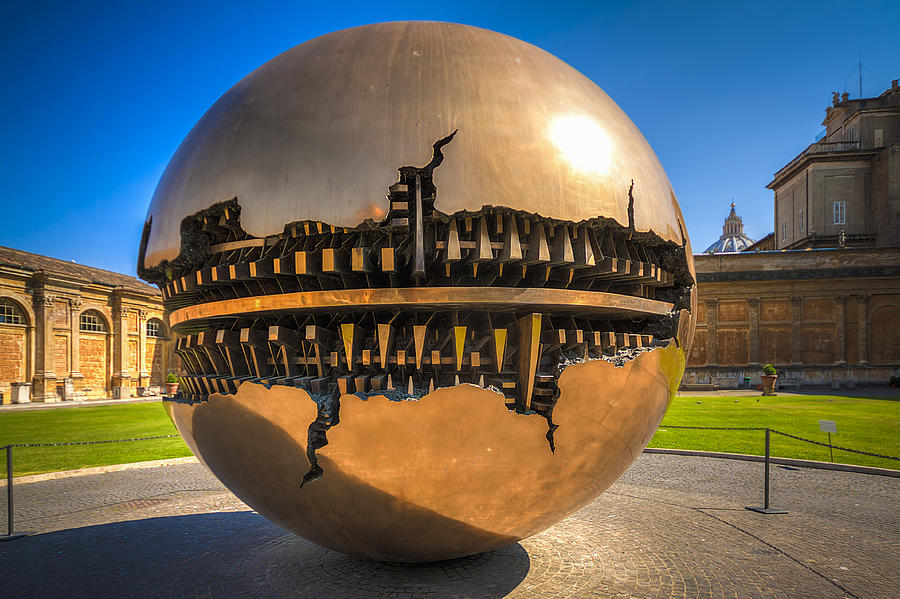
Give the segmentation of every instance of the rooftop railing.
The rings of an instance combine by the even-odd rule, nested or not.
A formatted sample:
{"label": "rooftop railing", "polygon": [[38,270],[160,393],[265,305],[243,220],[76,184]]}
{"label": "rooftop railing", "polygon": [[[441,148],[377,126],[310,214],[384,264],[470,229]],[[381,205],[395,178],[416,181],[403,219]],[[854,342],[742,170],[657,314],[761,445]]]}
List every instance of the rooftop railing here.
{"label": "rooftop railing", "polygon": [[818,141],[811,144],[802,152],[776,173],[774,177],[777,180],[781,175],[789,170],[809,155],[859,151],[861,148],[861,143],[859,139],[852,141],[846,141],[826,142]]}

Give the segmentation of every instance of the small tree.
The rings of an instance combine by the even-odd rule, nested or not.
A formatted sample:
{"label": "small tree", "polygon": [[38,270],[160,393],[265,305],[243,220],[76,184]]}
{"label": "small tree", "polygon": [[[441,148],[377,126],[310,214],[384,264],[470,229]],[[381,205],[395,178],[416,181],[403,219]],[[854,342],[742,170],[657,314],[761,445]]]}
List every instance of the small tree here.
{"label": "small tree", "polygon": [[170,372],[167,376],[166,378],[166,382],[169,383],[179,383],[178,378],[174,373]]}
{"label": "small tree", "polygon": [[763,373],[766,375],[777,375],[777,371],[775,367],[770,363],[769,364],[765,364],[763,367]]}

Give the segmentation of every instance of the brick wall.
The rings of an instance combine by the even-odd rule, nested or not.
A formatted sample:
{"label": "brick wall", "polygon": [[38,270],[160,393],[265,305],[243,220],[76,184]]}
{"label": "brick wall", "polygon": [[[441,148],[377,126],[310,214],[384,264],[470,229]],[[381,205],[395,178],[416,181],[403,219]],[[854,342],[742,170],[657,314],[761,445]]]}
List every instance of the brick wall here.
{"label": "brick wall", "polygon": [[106,373],[107,369],[107,353],[106,348],[107,342],[106,335],[81,332],[80,337],[80,351],[81,371],[84,376],[82,382],[83,388],[91,388],[91,394],[105,394],[107,385]]}
{"label": "brick wall", "polygon": [[688,366],[703,366],[707,365],[708,335],[706,328],[696,328],[694,339],[690,350],[690,354],[687,362]]}
{"label": "brick wall", "polygon": [[164,367],[165,364],[164,355],[166,345],[165,341],[153,338],[147,338],[145,369],[150,375],[150,386],[158,386],[163,384],[165,376]]}
{"label": "brick wall", "polygon": [[26,343],[24,330],[17,330],[10,327],[3,327],[0,331],[0,388],[5,394],[9,392],[11,382],[24,382],[25,354]]}
{"label": "brick wall", "polygon": [[66,301],[55,301],[50,311],[50,321],[54,326],[63,327],[69,327],[70,310]]}
{"label": "brick wall", "polygon": [[871,320],[871,354],[870,359],[873,364],[900,365],[900,307],[893,305],[879,307],[874,313]]}
{"label": "brick wall", "polygon": [[135,339],[129,339],[128,344],[128,365],[127,367],[132,377],[136,377],[139,371],[138,364],[138,353],[139,341]]}
{"label": "brick wall", "polygon": [[720,326],[717,330],[716,335],[716,351],[717,363],[722,366],[737,366],[747,364],[749,360],[748,345],[748,332],[746,328],[728,328]]}
{"label": "brick wall", "polygon": [[760,364],[789,364],[791,360],[792,343],[790,326],[777,326],[773,325],[765,326],[761,325],[759,331],[759,351],[758,355]]}
{"label": "brick wall", "polygon": [[68,336],[58,334],[54,336],[53,361],[53,370],[59,379],[66,377],[70,373],[69,364],[69,351]]}
{"label": "brick wall", "polygon": [[[891,374],[900,372],[900,248],[861,249],[745,253],[731,255],[695,256],[699,281],[696,337],[688,359],[686,380],[689,384],[715,382],[737,368],[752,376],[758,376],[760,364],[771,363],[784,372],[785,378],[802,379],[805,384],[832,384],[852,380],[885,383]],[[716,306],[715,340],[710,338],[708,306]],[[716,348],[715,365],[709,365],[709,342]]]}

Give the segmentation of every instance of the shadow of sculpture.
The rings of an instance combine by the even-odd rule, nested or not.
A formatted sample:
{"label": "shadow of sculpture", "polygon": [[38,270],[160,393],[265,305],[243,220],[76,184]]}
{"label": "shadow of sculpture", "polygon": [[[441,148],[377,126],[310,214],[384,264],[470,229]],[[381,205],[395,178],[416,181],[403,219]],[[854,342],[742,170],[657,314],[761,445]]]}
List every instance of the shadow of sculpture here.
{"label": "shadow of sculpture", "polygon": [[375,597],[379,596],[480,597],[503,597],[519,585],[528,573],[531,560],[519,543],[474,556],[424,564],[405,564],[373,561],[330,551],[287,533],[253,512],[229,512],[153,518],[92,526],[36,535],[3,546],[3,595],[13,597],[198,597]]}

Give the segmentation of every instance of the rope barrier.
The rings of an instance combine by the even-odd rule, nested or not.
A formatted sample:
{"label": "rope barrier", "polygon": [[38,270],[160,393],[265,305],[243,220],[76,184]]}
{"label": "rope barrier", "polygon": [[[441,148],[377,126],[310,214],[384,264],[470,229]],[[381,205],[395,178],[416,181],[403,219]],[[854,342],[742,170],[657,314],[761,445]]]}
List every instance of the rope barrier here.
{"label": "rope barrier", "polygon": [[[32,447],[49,447],[82,445],[103,444],[121,442],[130,442],[178,437],[177,433],[167,435],[141,437],[124,439],[68,442],[9,444],[13,447],[27,448]],[[801,437],[773,429],[770,429],[772,433],[824,447],[830,447],[837,450],[891,460],[900,461],[900,457],[886,455],[833,445]],[[695,426],[661,425],[661,428],[671,429],[692,430],[755,431],[765,431],[766,427],[709,427]]]}
{"label": "rope barrier", "polygon": [[102,444],[122,442],[128,442],[150,440],[177,437],[181,436],[177,434],[168,434],[170,435],[153,436],[133,438],[124,439],[69,442],[43,443],[34,443],[12,444],[8,445],[11,447],[30,448],[28,447],[51,447],[62,446],[83,445]]}
{"label": "rope barrier", "polygon": [[16,443],[0,446],[0,451],[5,450],[6,456],[7,500],[7,535],[0,535],[0,541],[10,541],[31,534],[30,532],[21,533],[14,533],[14,515],[13,472],[12,449],[17,448],[50,447],[115,443],[171,438],[181,436],[177,434],[169,434],[167,435],[152,436],[123,439],[48,443]]}
{"label": "rope barrier", "polygon": [[[767,514],[787,513],[769,506],[769,437],[771,433],[816,445],[853,453],[890,460],[900,461],[900,458],[876,453],[835,446],[764,427],[714,427],[666,425],[665,429],[740,431],[765,431],[765,468],[764,507],[748,507],[747,509]],[[67,446],[104,444],[122,442],[130,442],[178,437],[178,433],[165,435],[108,440],[61,442],[51,443],[22,443],[0,446],[0,450],[5,450],[7,466],[6,470],[8,499],[7,506],[7,516],[8,534],[0,537],[0,541],[11,540],[31,533],[24,533],[14,534],[13,519],[13,503],[12,448],[52,447]]]}
{"label": "rope barrier", "polygon": [[[824,447],[828,447],[842,451],[891,460],[900,461],[900,458],[892,456],[842,447],[805,438],[794,435],[773,429],[768,429],[772,433]],[[692,426],[660,425],[660,428],[671,429],[694,430],[721,430],[744,431],[761,431],[768,430],[764,427],[751,427],[747,428],[739,427],[712,427]]]}
{"label": "rope barrier", "polygon": [[772,429],[772,433],[799,440],[824,447],[828,447],[839,450],[854,453],[886,459],[900,461],[900,458],[896,457],[847,448],[841,447],[838,446],[807,439]]}
{"label": "rope barrier", "polygon": [[676,426],[660,425],[660,428],[673,429],[703,430],[724,430],[747,431],[761,431],[766,430],[765,427],[711,427],[689,426]]}

